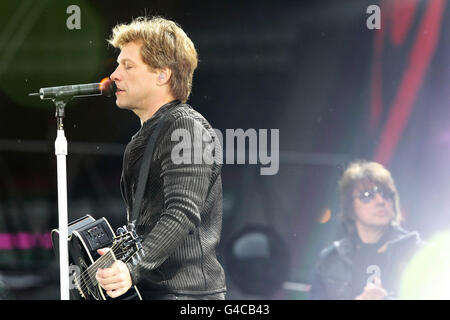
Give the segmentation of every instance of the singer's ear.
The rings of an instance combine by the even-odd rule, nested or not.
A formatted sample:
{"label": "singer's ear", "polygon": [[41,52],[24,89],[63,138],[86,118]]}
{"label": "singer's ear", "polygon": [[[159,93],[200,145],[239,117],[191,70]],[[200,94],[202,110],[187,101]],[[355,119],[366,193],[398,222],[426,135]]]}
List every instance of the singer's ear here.
{"label": "singer's ear", "polygon": [[157,74],[158,74],[157,79],[157,85],[161,86],[166,84],[170,82],[169,81],[171,76],[171,69],[169,68],[163,68],[165,69],[160,69],[156,70]]}

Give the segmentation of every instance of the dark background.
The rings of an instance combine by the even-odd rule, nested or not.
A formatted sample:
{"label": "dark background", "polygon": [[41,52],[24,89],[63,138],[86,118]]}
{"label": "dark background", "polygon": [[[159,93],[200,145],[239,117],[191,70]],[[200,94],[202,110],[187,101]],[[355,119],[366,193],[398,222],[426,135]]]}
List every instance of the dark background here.
{"label": "dark background", "polygon": [[[319,250],[339,236],[337,180],[348,162],[359,158],[380,161],[392,172],[399,190],[405,218],[404,228],[418,230],[426,240],[449,228],[450,128],[449,106],[450,42],[444,31],[449,29],[450,9],[446,1],[355,0],[285,1],[56,1],[7,1],[0,5],[0,276],[17,299],[59,299],[59,268],[53,251],[48,244],[49,231],[58,226],[55,147],[56,127],[54,104],[27,95],[44,87],[100,81],[114,70],[118,53],[106,41],[115,25],[142,15],[159,15],[178,22],[193,41],[199,53],[199,66],[194,75],[193,91],[189,103],[200,112],[218,129],[280,129],[280,170],[275,176],[260,176],[260,165],[226,164],[223,169],[224,217],[222,243],[217,253],[227,272],[228,299],[304,299]],[[123,151],[130,138],[139,128],[139,120],[133,113],[117,109],[113,98],[91,97],[74,100],[66,107],[65,133],[69,143],[69,155],[67,159],[69,221],[88,213],[97,218],[105,216],[115,228],[125,223],[125,210],[119,187]],[[229,258],[233,240],[250,227],[270,234],[273,248],[255,260],[236,261]],[[369,30],[366,25],[368,5],[380,5],[383,22],[381,30]],[[81,10],[81,30],[69,30],[66,25],[68,5],[77,4]],[[2,244],[1,239],[17,239],[21,233],[38,239],[27,249],[16,240],[9,247]],[[264,251],[264,240],[245,242],[252,252]]]}

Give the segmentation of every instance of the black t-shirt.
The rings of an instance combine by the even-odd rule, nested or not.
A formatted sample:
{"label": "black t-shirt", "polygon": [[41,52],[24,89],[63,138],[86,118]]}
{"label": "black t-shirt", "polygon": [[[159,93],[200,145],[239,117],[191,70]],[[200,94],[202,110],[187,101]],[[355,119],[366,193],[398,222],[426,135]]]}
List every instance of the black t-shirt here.
{"label": "black t-shirt", "polygon": [[360,295],[369,281],[373,282],[375,276],[379,278],[383,282],[383,272],[390,272],[386,268],[386,254],[383,252],[377,252],[385,242],[383,237],[377,243],[371,244],[364,243],[358,238],[356,244],[353,262],[352,273],[352,293],[353,297]]}

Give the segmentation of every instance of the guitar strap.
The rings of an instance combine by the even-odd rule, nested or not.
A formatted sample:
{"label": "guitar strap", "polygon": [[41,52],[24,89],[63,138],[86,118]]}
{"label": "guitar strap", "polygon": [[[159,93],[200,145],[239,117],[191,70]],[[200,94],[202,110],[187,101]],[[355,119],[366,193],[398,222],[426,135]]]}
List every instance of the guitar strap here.
{"label": "guitar strap", "polygon": [[140,168],[138,185],[137,187],[133,209],[129,218],[129,226],[134,229],[134,226],[141,209],[143,196],[149,173],[150,169],[151,162],[156,141],[159,134],[164,123],[164,119],[169,112],[168,110],[160,119],[150,137],[144,153],[143,159]]}

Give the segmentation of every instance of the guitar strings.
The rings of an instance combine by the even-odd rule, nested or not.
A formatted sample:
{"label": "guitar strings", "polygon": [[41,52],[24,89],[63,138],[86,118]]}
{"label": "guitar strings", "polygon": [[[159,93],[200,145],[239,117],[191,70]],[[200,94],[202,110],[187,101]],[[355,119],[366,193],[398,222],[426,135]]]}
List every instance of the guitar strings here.
{"label": "guitar strings", "polygon": [[114,263],[115,260],[111,259],[112,260],[106,260],[104,261],[100,264],[96,264],[96,269],[92,269],[86,270],[75,278],[77,280],[81,283],[89,282],[95,285],[96,283],[95,275],[98,269],[100,268],[107,267]]}
{"label": "guitar strings", "polygon": [[[98,269],[96,270],[91,270],[94,272],[90,273],[88,271],[88,275],[86,275],[87,271],[83,272],[80,276],[76,277],[76,281],[78,281],[79,285],[77,288],[82,291],[89,288],[93,288],[98,285],[98,283],[95,278],[94,274],[96,273]],[[117,260],[112,260],[110,261],[102,261],[105,263],[101,264],[100,264],[99,268],[105,267],[106,266],[111,263],[111,264],[115,262]],[[119,261],[125,254],[120,254],[116,256],[118,257]],[[88,281],[83,281],[84,279]],[[85,277],[88,276],[88,278]]]}
{"label": "guitar strings", "polygon": [[126,253],[122,253],[124,254],[117,254],[115,255],[116,259],[115,260],[112,256],[104,259],[101,260],[103,261],[98,261],[98,263],[95,263],[88,267],[80,276],[88,276],[92,277],[97,271],[100,268],[106,267],[109,265],[113,264],[116,260],[120,260],[122,257],[126,255]]}
{"label": "guitar strings", "polygon": [[115,243],[106,254],[102,256],[96,261],[77,277],[74,278],[79,284],[78,289],[82,291],[85,289],[98,285],[98,283],[95,278],[95,275],[98,269],[105,267],[112,264],[117,260],[121,260],[120,259],[127,254],[125,253],[121,253],[115,254],[116,260],[113,259],[115,258],[111,255],[111,251],[112,254],[119,244]]}
{"label": "guitar strings", "polygon": [[[108,260],[108,259],[112,258],[111,254],[114,250],[116,246],[114,243],[113,246],[109,249],[112,251],[109,251],[102,256],[96,261],[91,265],[77,277],[74,279],[83,284],[83,280],[87,277],[90,282],[92,282],[92,278],[94,269],[93,266],[99,267],[95,269],[96,273],[97,269],[105,266],[109,264],[112,261]],[[88,283],[84,286],[87,287]]]}
{"label": "guitar strings", "polygon": [[96,261],[93,264],[86,268],[86,270],[79,275],[78,279],[79,279],[84,276],[88,276],[92,279],[92,275],[96,272],[98,268],[104,267],[109,264],[114,262],[114,260],[111,254],[117,247],[117,243],[110,248],[111,251],[109,251],[102,256]]}

